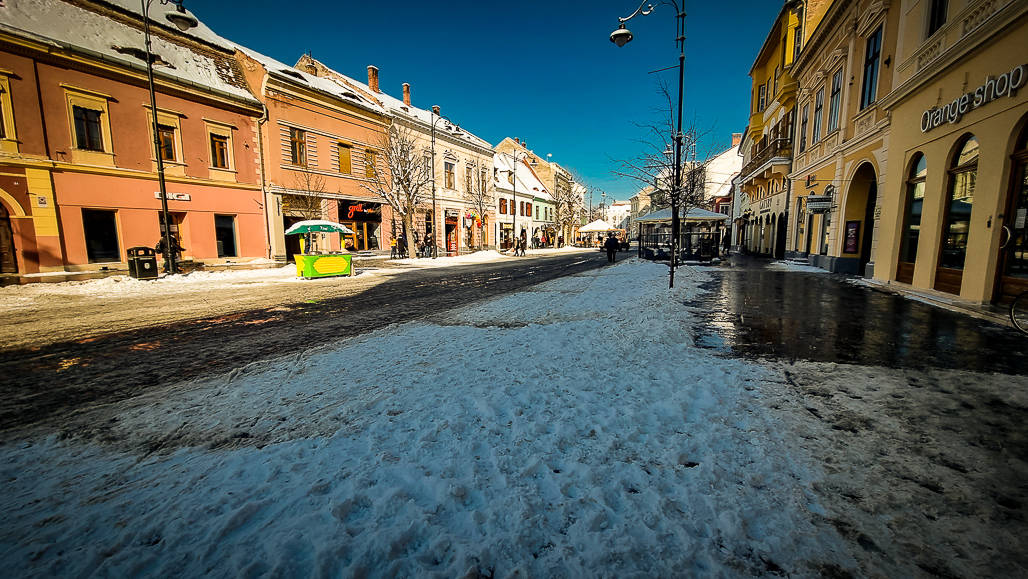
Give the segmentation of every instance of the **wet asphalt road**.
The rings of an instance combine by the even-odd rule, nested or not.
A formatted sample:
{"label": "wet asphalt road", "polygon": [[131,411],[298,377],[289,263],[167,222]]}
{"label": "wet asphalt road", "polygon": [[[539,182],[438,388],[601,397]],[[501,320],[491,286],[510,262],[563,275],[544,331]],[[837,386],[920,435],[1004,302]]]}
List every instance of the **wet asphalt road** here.
{"label": "wet asphalt road", "polygon": [[848,283],[853,278],[839,275],[770,268],[764,259],[732,257],[731,265],[713,271],[714,280],[704,286],[708,291],[689,304],[702,312],[705,330],[695,337],[698,346],[722,350],[727,354],[743,357],[842,363],[913,369],[941,368],[1023,375],[1028,374],[1028,338],[1013,329],[895,295]]}

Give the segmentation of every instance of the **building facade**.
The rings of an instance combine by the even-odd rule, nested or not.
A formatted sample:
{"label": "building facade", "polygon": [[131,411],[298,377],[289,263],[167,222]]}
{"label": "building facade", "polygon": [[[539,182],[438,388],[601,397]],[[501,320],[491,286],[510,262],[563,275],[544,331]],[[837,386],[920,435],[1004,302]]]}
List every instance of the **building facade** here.
{"label": "building facade", "polygon": [[787,247],[789,257],[808,259],[811,264],[832,271],[870,276],[874,269],[874,239],[880,211],[879,195],[889,152],[889,117],[879,103],[894,87],[890,69],[897,40],[898,9],[895,4],[873,0],[838,0],[831,5],[794,63],[793,74],[800,84],[790,202],[793,211],[787,225]]}
{"label": "building facade", "polygon": [[324,76],[360,92],[370,94],[385,110],[391,123],[397,123],[410,130],[425,161],[432,167],[434,198],[431,190],[424,205],[417,209],[413,219],[415,237],[422,239],[431,238],[440,252],[452,255],[495,244],[488,237],[489,225],[496,215],[490,211],[494,206],[491,187],[493,151],[490,145],[444,114],[437,105],[426,110],[412,105],[411,85],[403,83],[401,100],[381,90],[378,67],[369,66],[367,84],[358,82],[329,68],[309,56],[302,56],[296,67]]}
{"label": "building facade", "polygon": [[532,231],[535,226],[534,205],[536,197],[550,198],[549,192],[523,156],[496,152],[493,163],[494,171],[493,188],[495,192],[497,204],[496,209],[497,221],[494,225],[494,234],[499,241],[498,245],[499,249],[510,249],[516,240],[523,238],[530,244],[533,237]]}
{"label": "building facade", "polygon": [[[262,113],[260,103],[250,94],[235,58],[235,48],[202,25],[184,34],[164,19],[166,6],[154,6],[150,13],[157,111],[150,104],[140,6],[125,2],[101,3],[82,0],[44,0],[34,3],[8,3],[0,7],[0,126],[0,264],[6,273],[126,269],[127,248],[156,245],[167,225],[183,249],[182,257],[211,264],[250,261],[268,256],[257,152],[257,122]],[[153,129],[155,113],[166,176],[170,223],[163,224]]]}
{"label": "building facade", "polygon": [[898,38],[892,67],[893,89],[878,105],[891,119],[888,166],[885,170],[874,277],[885,282],[951,294],[973,303],[1002,302],[1028,288],[1028,235],[1025,231],[1028,211],[1028,128],[1028,43],[1028,3],[1021,1],[950,0],[946,1],[902,0],[891,3],[899,10],[895,23]]}

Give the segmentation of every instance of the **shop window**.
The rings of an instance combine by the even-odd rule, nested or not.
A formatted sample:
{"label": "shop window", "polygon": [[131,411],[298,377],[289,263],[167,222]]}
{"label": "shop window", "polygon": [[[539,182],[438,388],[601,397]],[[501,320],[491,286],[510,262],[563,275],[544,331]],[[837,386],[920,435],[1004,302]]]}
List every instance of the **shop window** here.
{"label": "shop window", "polygon": [[115,211],[105,210],[83,209],[82,214],[84,235],[88,261],[92,263],[115,262],[120,261],[120,252]]}
{"label": "shop window", "polygon": [[337,145],[338,163],[338,168],[340,173],[345,174],[352,174],[352,162],[351,147],[346,144],[340,143]]}
{"label": "shop window", "polygon": [[926,156],[918,152],[913,159],[906,187],[906,195],[902,236],[900,244],[900,255],[899,259],[901,262],[914,263],[916,258],[925,190],[925,183],[927,172]]}
{"label": "shop window", "polygon": [[882,38],[882,26],[880,26],[867,38],[863,76],[861,103],[861,110],[875,102],[876,98],[881,50]]}
{"label": "shop window", "polygon": [[930,0],[928,3],[928,20],[927,25],[926,38],[931,36],[945,24],[947,19],[948,5],[948,0]]}
{"label": "shop window", "polygon": [[829,108],[829,116],[827,128],[827,133],[831,133],[839,128],[841,100],[842,70],[840,69],[834,74],[832,78]]}
{"label": "shop window", "polygon": [[831,222],[831,213],[825,213],[823,219],[823,237],[821,251],[820,250],[821,255],[828,255],[829,237]]}
{"label": "shop window", "polygon": [[290,151],[290,162],[295,165],[300,166],[307,166],[306,136],[306,132],[300,129],[290,127],[289,131]]}
{"label": "shop window", "polygon": [[823,112],[824,88],[822,88],[816,93],[812,125],[811,144],[813,145],[818,143],[821,138],[821,127]]}
{"label": "shop window", "polygon": [[445,188],[451,190],[455,189],[455,167],[454,163],[450,162],[444,162],[444,168]]}
{"label": "shop window", "polygon": [[951,165],[946,207],[946,215],[943,225],[942,246],[939,267],[952,269],[963,269],[965,260],[969,229],[978,169],[979,143],[973,136],[967,136],[963,142]]}
{"label": "shop window", "polygon": [[235,216],[229,215],[215,215],[215,233],[218,256],[219,258],[230,257],[237,257],[235,221]]}

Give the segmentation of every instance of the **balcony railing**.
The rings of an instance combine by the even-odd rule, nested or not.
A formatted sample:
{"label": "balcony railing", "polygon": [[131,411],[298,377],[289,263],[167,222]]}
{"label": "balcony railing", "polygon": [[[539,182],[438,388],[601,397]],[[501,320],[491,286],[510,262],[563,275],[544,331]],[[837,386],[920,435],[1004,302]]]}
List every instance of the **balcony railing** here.
{"label": "balcony railing", "polygon": [[792,152],[792,140],[789,138],[776,138],[778,139],[762,140],[753,146],[751,157],[750,161],[743,167],[742,174],[745,176],[749,175],[755,170],[773,158],[780,157],[791,158]]}

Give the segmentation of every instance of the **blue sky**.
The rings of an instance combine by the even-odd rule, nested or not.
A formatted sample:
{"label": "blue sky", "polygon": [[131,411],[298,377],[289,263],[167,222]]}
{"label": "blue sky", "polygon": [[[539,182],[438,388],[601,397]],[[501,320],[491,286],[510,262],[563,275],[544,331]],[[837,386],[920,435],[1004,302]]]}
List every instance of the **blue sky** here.
{"label": "blue sky", "polygon": [[[674,41],[674,9],[660,4],[649,16],[638,16],[627,24],[636,38],[622,49],[608,41],[619,16],[628,16],[639,4],[633,0],[482,2],[455,0],[443,3],[411,1],[373,2],[294,0],[287,2],[224,0],[186,0],[186,6],[220,35],[291,65],[306,52],[342,73],[365,82],[369,63],[380,68],[381,89],[399,98],[403,82],[411,82],[414,105],[425,108],[437,103],[448,117],[495,145],[506,136],[523,138],[535,152],[577,172],[590,187],[601,188],[616,199],[626,199],[639,188],[634,181],[612,175],[617,159],[631,158],[640,152],[643,133],[635,124],[654,121],[659,111],[658,80],[665,79],[673,89],[677,80],[677,68],[651,75],[647,72],[676,65],[678,53]],[[706,149],[727,149],[731,133],[744,130],[749,106],[749,69],[782,3],[777,0],[747,0],[727,2],[697,2],[687,1],[686,36],[685,122],[708,132]]]}

